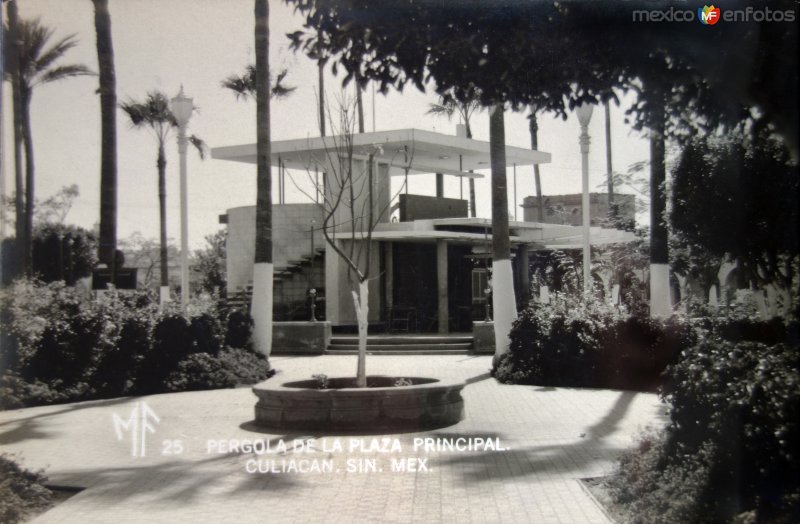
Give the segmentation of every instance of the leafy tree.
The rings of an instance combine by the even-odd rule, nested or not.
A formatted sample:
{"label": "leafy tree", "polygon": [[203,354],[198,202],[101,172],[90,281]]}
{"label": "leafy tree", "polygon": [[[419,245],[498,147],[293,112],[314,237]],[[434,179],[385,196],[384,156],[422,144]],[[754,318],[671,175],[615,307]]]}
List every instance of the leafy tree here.
{"label": "leafy tree", "polygon": [[206,245],[204,249],[195,251],[195,263],[193,269],[200,275],[199,287],[208,292],[216,292],[224,293],[226,288],[226,251],[227,229],[222,229],[216,233],[205,237]]}
{"label": "leafy tree", "polygon": [[[500,8],[488,8],[482,3],[448,4],[395,0],[375,10],[365,1],[331,0],[290,0],[306,17],[305,30],[290,34],[294,47],[310,53],[328,53],[347,69],[349,80],[355,73],[379,82],[383,92],[391,85],[401,90],[408,82],[423,90],[427,81],[432,79],[439,94],[451,93],[457,100],[479,99],[485,106],[506,101],[514,107],[525,104],[566,117],[568,110],[583,102],[615,98],[614,89],[634,90],[638,98],[631,111],[636,126],[649,128],[651,141],[651,266],[665,283],[667,277],[668,237],[664,219],[665,141],[668,136],[685,138],[694,132],[737,127],[743,120],[754,119],[758,127],[772,124],[785,136],[797,157],[797,75],[775,74],[796,69],[796,25],[788,23],[721,24],[712,31],[701,31],[697,24],[641,23],[627,3],[509,1]],[[649,10],[686,8],[677,2],[647,3]],[[746,2],[736,1],[726,5],[726,9],[745,8]],[[781,1],[774,6],[793,9],[792,2]],[[664,313],[663,305],[655,310]]]}
{"label": "leafy tree", "polygon": [[774,284],[783,289],[791,290],[794,300],[799,295],[793,269],[798,253],[798,222],[800,218],[797,196],[800,185],[797,165],[791,161],[788,149],[782,141],[771,138],[765,130],[755,136],[739,134],[716,138],[699,138],[687,144],[674,171],[671,224],[678,234],[687,242],[701,247],[716,258],[729,256],[738,261],[746,280],[758,284]]}
{"label": "leafy tree", "polygon": [[91,275],[93,269],[96,264],[95,252],[97,241],[96,236],[91,232],[81,227],[59,223],[45,223],[35,229],[33,241],[32,253],[33,273],[44,282],[51,282],[63,279],[67,285],[74,285],[77,280]]}
{"label": "leafy tree", "polygon": [[114,56],[110,14],[107,0],[92,0],[94,8],[94,17],[99,75],[99,88],[101,116],[101,165],[100,188],[100,228],[98,252],[98,258],[112,270],[112,278],[118,264],[116,260],[117,250],[117,167],[116,112],[117,106]]}
{"label": "leafy tree", "polygon": [[88,68],[81,64],[58,64],[67,52],[78,44],[74,34],[50,44],[54,31],[43,25],[38,19],[32,20],[17,19],[15,28],[11,31],[15,39],[15,46],[8,48],[17,52],[13,60],[15,66],[13,71],[18,77],[15,82],[19,86],[21,114],[19,120],[25,156],[25,205],[23,235],[24,269],[30,273],[31,265],[34,205],[35,193],[35,168],[30,110],[34,88],[40,85],[54,82],[73,77],[93,74]]}
{"label": "leafy tree", "polygon": [[[160,283],[163,288],[169,286],[167,255],[166,211],[166,162],[165,145],[173,130],[179,126],[170,108],[168,99],[162,92],[152,91],[147,96],[145,100],[141,102],[130,100],[119,107],[127,114],[134,128],[144,128],[149,130],[156,139],[158,150],[157,162],[161,252]],[[205,154],[205,145],[203,141],[194,135],[189,137],[190,143],[196,148],[202,159]]]}

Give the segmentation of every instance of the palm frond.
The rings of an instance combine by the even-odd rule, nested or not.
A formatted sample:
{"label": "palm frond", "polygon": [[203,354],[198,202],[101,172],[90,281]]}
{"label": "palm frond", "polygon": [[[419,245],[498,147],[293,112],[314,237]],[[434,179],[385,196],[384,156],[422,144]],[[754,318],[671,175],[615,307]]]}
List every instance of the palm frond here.
{"label": "palm frond", "polygon": [[48,67],[64,55],[68,51],[77,45],[76,35],[69,35],[50,47],[39,56],[36,59],[35,69],[39,72],[46,71]]}
{"label": "palm frond", "polygon": [[429,109],[426,114],[431,114],[439,116],[446,116],[448,119],[451,118],[454,113],[456,108],[455,103],[452,102],[448,103],[433,103],[429,104]]}
{"label": "palm frond", "polygon": [[188,139],[191,145],[197,150],[201,160],[204,160],[207,152],[208,147],[206,143],[200,138],[195,135],[190,135]]}
{"label": "palm frond", "polygon": [[[234,92],[237,99],[255,98],[256,90],[256,70],[253,64],[247,66],[244,74],[240,76],[235,74],[230,75],[221,82],[221,86]],[[288,86],[282,83],[289,72],[285,69],[279,72],[270,91],[271,98],[282,98],[287,96],[293,92],[296,88],[295,86]]]}
{"label": "palm frond", "polygon": [[70,64],[68,65],[58,66],[47,71],[36,81],[36,84],[43,84],[53,82],[67,78],[81,76],[91,76],[96,74],[83,64]]}

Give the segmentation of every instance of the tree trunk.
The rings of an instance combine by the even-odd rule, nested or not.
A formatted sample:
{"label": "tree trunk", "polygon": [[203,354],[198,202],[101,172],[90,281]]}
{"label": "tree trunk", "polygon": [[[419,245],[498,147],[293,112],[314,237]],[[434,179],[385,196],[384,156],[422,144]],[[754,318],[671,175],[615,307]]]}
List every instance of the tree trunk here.
{"label": "tree trunk", "polygon": [[[543,197],[541,187],[540,171],[539,164],[534,164],[534,172],[535,194],[537,201],[538,210],[537,213],[537,219],[540,223],[544,221],[544,210]],[[529,118],[529,129],[531,141],[531,150],[538,150],[538,122],[535,108],[531,105],[531,114]]]}
{"label": "tree trunk", "polygon": [[490,109],[490,149],[492,200],[492,255],[493,259],[492,290],[492,303],[494,312],[495,350],[495,363],[509,348],[509,335],[512,323],[516,316],[516,302],[513,284],[513,277],[510,256],[508,201],[506,175],[504,124],[504,112],[502,104],[497,104]]}
{"label": "tree trunk", "polygon": [[366,387],[366,373],[365,369],[366,357],[366,350],[368,334],[368,321],[369,309],[368,296],[369,292],[368,285],[368,280],[359,281],[359,292],[352,291],[358,326],[358,333],[359,337],[358,344],[357,381],[356,380],[357,387]]}
{"label": "tree trunk", "polygon": [[671,307],[669,278],[668,237],[665,214],[666,210],[666,201],[665,184],[666,178],[665,155],[665,120],[664,103],[662,102],[653,106],[652,125],[650,131],[651,172],[650,189],[651,193],[650,240],[650,317],[663,317],[670,316],[672,312]]}
{"label": "tree trunk", "polygon": [[30,105],[32,93],[29,87],[21,86],[22,126],[22,134],[26,164],[25,187],[24,240],[22,244],[23,254],[23,266],[26,276],[32,276],[32,270],[33,219],[35,196],[34,190],[35,168],[30,117]]}
{"label": "tree trunk", "polygon": [[610,105],[609,101],[606,101],[604,106],[605,112],[605,127],[606,149],[607,177],[608,199],[608,209],[609,219],[615,220],[617,216],[614,199],[614,187],[613,174],[612,157],[611,134],[610,109]]}
{"label": "tree trunk", "polygon": [[21,87],[18,66],[19,55],[18,50],[18,16],[16,0],[11,0],[7,4],[9,33],[7,42],[9,47],[9,60],[8,67],[12,82],[14,159],[15,173],[15,233],[17,244],[17,262],[19,271],[25,271],[25,220],[24,185],[22,159],[22,112]]}
{"label": "tree trunk", "polygon": [[319,97],[319,102],[318,106],[319,112],[319,116],[320,134],[322,137],[326,136],[325,113],[325,103],[324,80],[324,65],[321,59],[318,63],[318,75]]}
{"label": "tree trunk", "polygon": [[111,29],[111,20],[107,0],[93,0],[95,16],[96,44],[99,70],[99,85],[101,116],[101,166],[100,189],[100,222],[98,258],[111,269],[113,280],[116,269],[117,223],[117,169],[116,134],[116,112],[117,108],[115,71]]}
{"label": "tree trunk", "polygon": [[356,75],[355,79],[356,91],[356,101],[358,117],[358,132],[363,134],[365,132],[364,121],[364,114],[362,94],[362,88],[359,81],[359,77]]}
{"label": "tree trunk", "polygon": [[[473,178],[469,178],[469,198],[470,216],[474,218],[476,217],[476,201],[475,186],[475,182]],[[468,121],[465,120],[466,133],[466,137],[470,139],[472,138],[472,133],[471,128]]]}
{"label": "tree trunk", "polygon": [[255,0],[255,43],[256,65],[257,137],[257,191],[256,214],[256,244],[255,248],[253,292],[251,314],[254,320],[254,343],[256,350],[266,355],[270,355],[272,344],[273,288],[272,223],[272,199],[270,117],[269,54],[269,9],[267,0]]}
{"label": "tree trunk", "polygon": [[158,172],[158,187],[159,207],[160,229],[160,286],[163,288],[169,286],[168,275],[168,257],[167,234],[166,197],[166,161],[163,143],[159,143],[157,164]]}

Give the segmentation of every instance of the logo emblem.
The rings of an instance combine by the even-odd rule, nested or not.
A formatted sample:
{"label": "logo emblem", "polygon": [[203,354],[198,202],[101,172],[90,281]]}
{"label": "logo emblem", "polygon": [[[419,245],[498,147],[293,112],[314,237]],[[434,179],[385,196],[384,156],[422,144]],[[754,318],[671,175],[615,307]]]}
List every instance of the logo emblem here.
{"label": "logo emblem", "polygon": [[123,420],[118,414],[114,413],[113,418],[114,429],[118,440],[124,440],[124,432],[130,433],[131,441],[131,455],[134,457],[144,457],[146,454],[146,438],[147,432],[155,434],[155,428],[151,425],[151,421],[159,423],[160,419],[152,409],[144,402],[136,402],[127,420]]}
{"label": "logo emblem", "polygon": [[715,25],[719,21],[721,13],[721,9],[712,5],[710,6],[706,5],[703,7],[698,9],[698,20],[704,25]]}

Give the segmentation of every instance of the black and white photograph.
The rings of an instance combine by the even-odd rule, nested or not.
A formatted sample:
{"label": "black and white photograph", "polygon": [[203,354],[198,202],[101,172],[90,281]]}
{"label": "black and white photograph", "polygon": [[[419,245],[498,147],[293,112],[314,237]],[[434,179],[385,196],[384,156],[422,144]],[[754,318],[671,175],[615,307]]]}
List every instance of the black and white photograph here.
{"label": "black and white photograph", "polygon": [[798,134],[798,1],[691,0],[0,0],[0,524],[225,523],[790,524],[800,522],[800,141]]}

